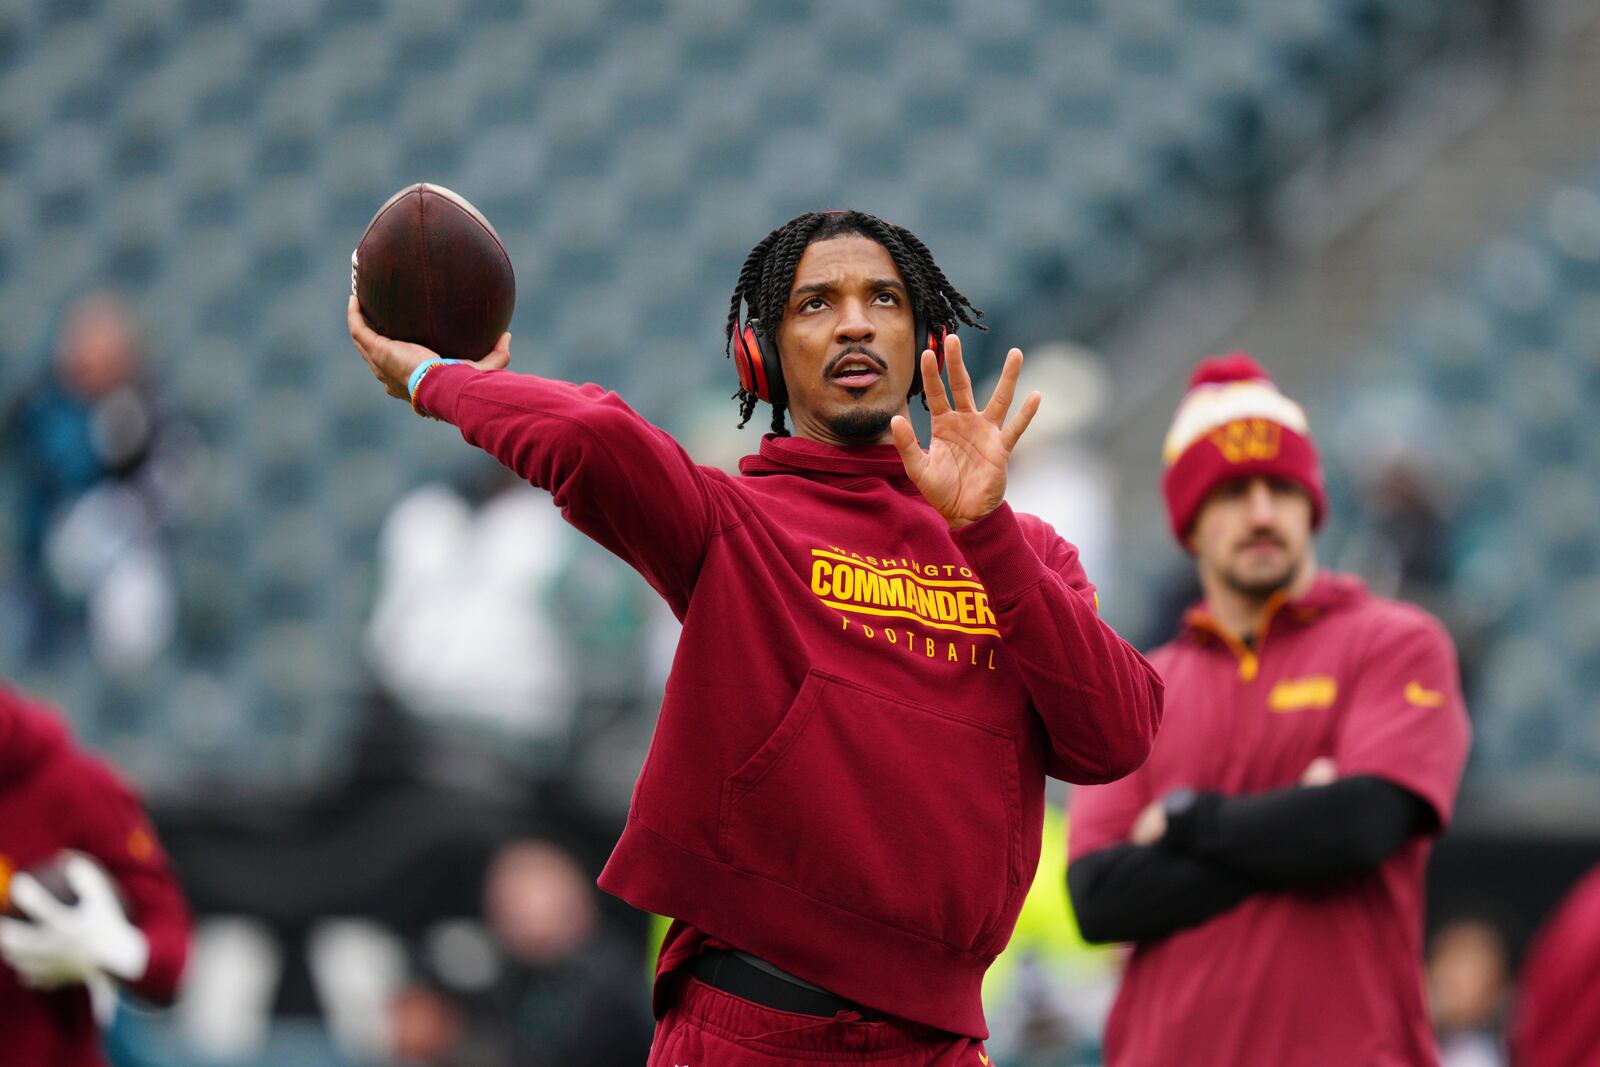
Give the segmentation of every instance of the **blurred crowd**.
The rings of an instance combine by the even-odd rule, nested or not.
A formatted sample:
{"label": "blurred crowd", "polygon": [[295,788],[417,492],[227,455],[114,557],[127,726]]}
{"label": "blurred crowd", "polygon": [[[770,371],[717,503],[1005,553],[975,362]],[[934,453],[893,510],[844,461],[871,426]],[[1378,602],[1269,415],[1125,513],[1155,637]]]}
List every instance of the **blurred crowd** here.
{"label": "blurred crowd", "polygon": [[136,676],[162,653],[175,632],[177,609],[168,538],[172,516],[201,453],[197,436],[146,375],[139,326],[129,305],[111,292],[84,295],[65,311],[51,362],[42,378],[18,395],[3,421],[5,448],[18,484],[12,513],[19,559],[5,590],[7,628],[27,658],[50,660],[72,646],[86,645],[98,665],[109,673]]}

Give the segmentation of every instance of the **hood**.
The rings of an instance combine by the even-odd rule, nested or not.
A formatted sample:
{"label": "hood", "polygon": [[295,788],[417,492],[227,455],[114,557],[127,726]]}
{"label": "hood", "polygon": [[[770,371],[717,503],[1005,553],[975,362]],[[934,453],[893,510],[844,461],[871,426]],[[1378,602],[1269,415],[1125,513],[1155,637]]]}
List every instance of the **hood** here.
{"label": "hood", "polygon": [[857,478],[883,478],[893,482],[896,489],[913,493],[918,492],[906,474],[898,452],[892,444],[856,446],[835,446],[805,438],[780,436],[769,433],[763,437],[758,454],[744,457],[739,462],[740,472],[746,476],[786,474],[815,478],[819,474],[842,475]]}
{"label": "hood", "polygon": [[[1366,601],[1371,595],[1364,584],[1355,576],[1320,570],[1310,589],[1302,596],[1274,604],[1269,608],[1268,619],[1289,618],[1301,624],[1312,622],[1323,615]],[[1214,635],[1218,629],[1205,603],[1201,601],[1190,607],[1183,617],[1183,631],[1192,635]]]}
{"label": "hood", "polygon": [[67,746],[69,734],[65,722],[52,709],[32,701],[15,689],[0,682],[0,785],[22,778]]}

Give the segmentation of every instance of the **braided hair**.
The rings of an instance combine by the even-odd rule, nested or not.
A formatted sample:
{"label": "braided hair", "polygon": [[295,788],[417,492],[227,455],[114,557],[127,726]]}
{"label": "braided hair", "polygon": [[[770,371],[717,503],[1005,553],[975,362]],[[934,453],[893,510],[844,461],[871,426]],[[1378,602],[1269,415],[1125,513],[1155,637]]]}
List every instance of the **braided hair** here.
{"label": "braided hair", "polygon": [[[763,329],[774,334],[787,306],[799,260],[810,243],[844,235],[859,235],[874,241],[887,251],[907,286],[914,318],[933,328],[957,329],[960,324],[985,329],[977,320],[984,314],[952,286],[924,243],[906,229],[860,211],[850,210],[803,213],[769,233],[747,255],[732,296],[726,327],[725,353],[731,357],[734,335],[739,328],[741,303],[750,309],[749,317],[759,319]],[[739,401],[740,427],[747,425],[760,398],[741,387],[733,396]],[[787,404],[773,404],[772,432],[788,436],[784,415]]]}

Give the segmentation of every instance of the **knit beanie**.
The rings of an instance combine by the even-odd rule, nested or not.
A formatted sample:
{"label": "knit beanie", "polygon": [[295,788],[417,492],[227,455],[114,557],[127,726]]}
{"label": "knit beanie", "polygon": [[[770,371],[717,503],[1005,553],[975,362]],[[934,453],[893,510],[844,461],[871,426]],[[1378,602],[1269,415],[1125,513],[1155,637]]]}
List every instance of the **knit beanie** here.
{"label": "knit beanie", "polygon": [[1224,481],[1255,476],[1282,477],[1303,487],[1312,501],[1312,529],[1320,527],[1326,512],[1326,494],[1322,467],[1302,408],[1280,392],[1264,370],[1246,353],[1236,352],[1203,361],[1192,375],[1187,393],[1179,404],[1164,444],[1162,486],[1174,537],[1183,545],[1201,506],[1211,491]]}

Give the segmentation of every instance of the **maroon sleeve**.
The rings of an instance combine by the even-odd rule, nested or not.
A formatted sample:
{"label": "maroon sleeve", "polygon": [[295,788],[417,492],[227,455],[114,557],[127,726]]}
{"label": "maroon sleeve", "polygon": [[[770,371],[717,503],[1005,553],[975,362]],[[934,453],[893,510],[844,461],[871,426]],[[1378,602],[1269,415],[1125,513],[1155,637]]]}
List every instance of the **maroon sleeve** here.
{"label": "maroon sleeve", "polygon": [[549,491],[570,523],[638,570],[681,618],[718,519],[711,474],[697,465],[671,437],[634,412],[617,395],[594,385],[580,385],[503,371],[482,372],[461,365],[442,365],[430,370],[419,385],[416,400],[426,412],[457,426],[465,438],[532,483]]}
{"label": "maroon sleeve", "polygon": [[1147,757],[1161,719],[1163,682],[1147,661],[1098,617],[1096,597],[1071,545],[1052,534],[1045,562],[1028,542],[1010,505],[1003,503],[993,512],[951,534],[987,589],[1006,650],[1017,665],[1051,741],[1051,753],[1045,769],[1051,776],[1078,783],[1104,783],[1120,778],[1141,766]]}
{"label": "maroon sleeve", "polygon": [[[1142,810],[1156,798],[1148,762],[1138,770],[1116,781],[1100,785],[1074,786],[1070,792],[1068,810],[1070,825],[1068,840],[1069,862],[1079,857],[1116,845],[1127,843],[1133,824]],[[1149,656],[1151,666],[1159,672],[1163,669],[1161,649]]]}
{"label": "maroon sleeve", "polygon": [[1394,615],[1376,627],[1351,681],[1351,690],[1341,701],[1346,709],[1339,725],[1334,755],[1340,778],[1370,775],[1384,778],[1419,796],[1431,806],[1441,829],[1448,825],[1470,742],[1470,729],[1462,697],[1454,646],[1440,623],[1415,608],[1395,604]]}
{"label": "maroon sleeve", "polygon": [[147,936],[150,954],[145,976],[128,987],[142,999],[158,1004],[169,1004],[174,1000],[189,947],[189,912],[184,896],[156,834],[136,797],[111,771],[93,759],[82,757],[72,846],[94,857],[106,870],[123,895],[130,919]]}

